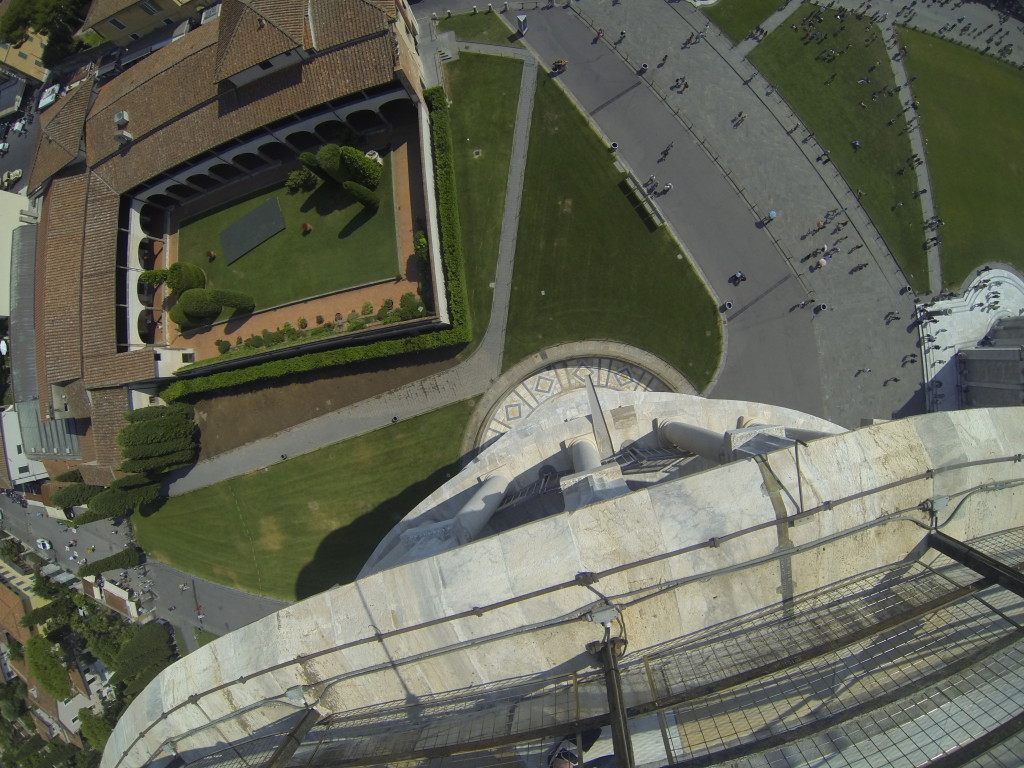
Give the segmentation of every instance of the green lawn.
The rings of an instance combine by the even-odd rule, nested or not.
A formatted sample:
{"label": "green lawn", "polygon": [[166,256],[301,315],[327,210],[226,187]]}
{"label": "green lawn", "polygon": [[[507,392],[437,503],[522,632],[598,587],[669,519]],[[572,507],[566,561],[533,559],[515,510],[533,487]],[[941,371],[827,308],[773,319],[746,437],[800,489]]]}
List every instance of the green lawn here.
{"label": "green lawn", "polygon": [[[905,125],[902,101],[906,91],[894,91],[892,96],[885,95],[884,89],[895,85],[884,44],[880,38],[865,44],[871,35],[881,30],[866,17],[859,21],[851,13],[841,23],[832,12],[822,12],[823,21],[815,29],[829,36],[825,44],[802,40],[802,30],[792,31],[816,6],[803,5],[751,52],[749,59],[773,83],[810,129],[854,190],[865,193],[860,201],[917,291],[927,291],[928,279],[921,205],[912,195],[917,188],[914,174],[896,175],[912,152],[908,136],[899,134]],[[817,59],[818,54],[829,48],[844,52],[831,64]],[[853,139],[862,142],[858,152],[851,145]],[[834,73],[837,77],[830,85],[824,84]],[[870,83],[858,83],[860,78],[870,78]],[[872,100],[873,91],[879,93],[877,101]],[[877,61],[881,64],[869,73]],[[886,124],[895,117],[895,125]],[[903,207],[892,208],[902,201]]]}
{"label": "green lawn", "polygon": [[457,191],[470,310],[476,342],[484,336],[490,316],[496,267],[516,110],[520,87],[522,62],[516,59],[463,53],[457,61],[450,62],[444,69],[452,101],[451,116]]}
{"label": "green lawn", "polygon": [[944,285],[957,288],[977,266],[990,261],[1006,262],[1024,270],[1024,253],[1019,245],[1016,218],[1024,207],[1024,94],[1024,74],[1013,66],[953,43],[904,28],[899,34],[909,53],[905,61],[908,75],[919,77],[912,87],[921,104],[922,128],[928,140],[927,157],[935,206],[943,220],[941,253]]}
{"label": "green lawn", "polygon": [[[198,264],[208,276],[208,287],[238,290],[252,295],[260,309],[382,279],[393,278],[398,270],[398,262],[390,167],[385,156],[385,167],[378,190],[382,204],[375,215],[370,216],[336,184],[323,183],[310,193],[290,194],[282,187],[262,192],[184,223],[180,229],[178,259]],[[223,257],[219,232],[272,196],[278,198],[286,228],[229,265]],[[302,234],[302,223],[310,223],[314,230],[306,236]],[[205,256],[212,249],[219,256],[212,262]]]}
{"label": "green lawn", "polygon": [[481,11],[477,13],[470,13],[455,15],[449,18],[441,18],[437,23],[438,32],[454,31],[457,40],[470,42],[491,43],[489,44],[523,47],[516,35],[501,19],[497,13]]}
{"label": "green lawn", "polygon": [[700,9],[734,44],[743,40],[755,27],[760,25],[770,16],[777,11],[782,3],[778,0],[719,0],[713,5],[705,6]]}
{"label": "green lawn", "polygon": [[191,574],[243,590],[289,600],[302,599],[337,584],[352,581],[382,537],[415,506],[456,471],[462,435],[476,401],[470,400],[281,462],[261,472],[254,472],[169,500],[150,517],[135,516],[137,539],[149,556]]}
{"label": "green lawn", "polygon": [[699,390],[708,384],[721,354],[721,334],[715,304],[685,258],[679,258],[681,249],[663,228],[652,232],[620,186],[623,176],[614,166],[606,146],[550,77],[539,75],[523,197],[504,362],[505,369],[545,346],[584,339],[607,339],[635,345],[663,358],[687,376]]}

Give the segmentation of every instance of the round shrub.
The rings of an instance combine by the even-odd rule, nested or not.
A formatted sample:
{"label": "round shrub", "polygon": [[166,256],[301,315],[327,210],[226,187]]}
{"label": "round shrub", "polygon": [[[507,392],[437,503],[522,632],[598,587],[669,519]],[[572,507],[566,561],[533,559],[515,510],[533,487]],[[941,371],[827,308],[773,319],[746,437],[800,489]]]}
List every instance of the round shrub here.
{"label": "round shrub", "polygon": [[182,262],[177,262],[168,269],[167,284],[173,293],[181,293],[193,288],[203,288],[206,284],[206,276],[202,269],[193,264]]}
{"label": "round shrub", "polygon": [[219,315],[222,309],[222,304],[217,299],[215,291],[197,288],[185,291],[179,298],[176,307],[180,306],[188,317],[196,321],[206,321],[214,319]]}
{"label": "round shrub", "polygon": [[375,211],[379,208],[380,202],[380,197],[374,192],[362,185],[352,181],[347,181],[342,186],[355,200],[363,205],[365,209]]}
{"label": "round shrub", "polygon": [[215,344],[220,354],[224,354],[231,350],[231,346],[230,342],[225,339],[215,339]]}
{"label": "round shrub", "polygon": [[257,348],[265,346],[265,342],[262,336],[258,336],[254,335],[245,340],[244,346],[251,348]]}
{"label": "round shrub", "polygon": [[370,159],[362,152],[350,146],[340,147],[340,161],[346,173],[347,178],[372,190],[378,186],[382,173],[382,166],[374,160]]}

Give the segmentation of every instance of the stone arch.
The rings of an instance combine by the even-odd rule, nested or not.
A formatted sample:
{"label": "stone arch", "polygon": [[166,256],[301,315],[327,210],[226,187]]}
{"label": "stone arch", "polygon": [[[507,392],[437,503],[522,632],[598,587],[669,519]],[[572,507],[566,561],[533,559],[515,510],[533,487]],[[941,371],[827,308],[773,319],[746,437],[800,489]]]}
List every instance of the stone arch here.
{"label": "stone arch", "polygon": [[295,152],[283,143],[274,141],[261,145],[258,149],[259,153],[273,161],[284,161],[295,158]]}
{"label": "stone arch", "polygon": [[165,193],[157,193],[146,198],[148,203],[163,208],[173,208],[180,202],[175,198]]}
{"label": "stone arch", "polygon": [[339,144],[350,144],[354,137],[354,132],[345,122],[335,119],[330,119],[315,125],[315,133],[325,142]]}
{"label": "stone arch", "polygon": [[413,122],[417,119],[416,109],[411,100],[407,98],[397,98],[383,104],[379,108],[379,112],[383,119],[392,124],[406,123]]}
{"label": "stone arch", "polygon": [[298,152],[311,151],[323,144],[323,141],[313,133],[303,130],[291,133],[286,137],[289,144],[293,146]]}
{"label": "stone arch", "polygon": [[[144,270],[149,270],[154,268],[157,258],[159,252],[155,246],[156,241],[151,238],[147,237],[140,240],[138,247],[138,262],[140,267]],[[140,291],[142,285],[140,283]]]}
{"label": "stone arch", "polygon": [[366,109],[362,109],[351,113],[347,117],[347,121],[357,133],[364,134],[371,133],[386,129],[388,126],[380,116],[375,112]]}
{"label": "stone arch", "polygon": [[181,199],[187,199],[196,195],[198,191],[184,184],[173,184],[165,191]]}
{"label": "stone arch", "polygon": [[137,320],[137,331],[139,339],[145,344],[154,344],[157,328],[157,320],[155,311],[148,308],[140,311]]}
{"label": "stone arch", "polygon": [[[152,308],[155,301],[156,291],[155,287],[143,281],[141,277],[137,280],[136,291],[137,295],[144,308]],[[144,267],[150,269],[153,267]]]}
{"label": "stone arch", "polygon": [[220,182],[212,177],[204,173],[197,173],[187,177],[186,181],[191,185],[199,188],[205,191],[220,187]]}
{"label": "stone arch", "polygon": [[252,152],[244,152],[233,158],[233,162],[247,170],[256,170],[269,164],[267,160]]}
{"label": "stone arch", "polygon": [[165,211],[155,205],[150,203],[146,203],[140,208],[139,217],[139,224],[142,230],[148,237],[155,238],[162,238],[165,233],[165,226],[166,216]]}
{"label": "stone arch", "polygon": [[212,176],[217,177],[225,181],[234,179],[244,174],[241,170],[233,165],[226,163],[220,163],[209,168],[207,172]]}

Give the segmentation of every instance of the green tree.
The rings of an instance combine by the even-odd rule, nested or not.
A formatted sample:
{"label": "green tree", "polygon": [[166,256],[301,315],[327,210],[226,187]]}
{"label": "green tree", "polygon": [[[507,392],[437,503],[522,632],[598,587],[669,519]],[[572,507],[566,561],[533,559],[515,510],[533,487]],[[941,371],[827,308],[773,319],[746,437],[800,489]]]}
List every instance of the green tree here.
{"label": "green tree", "polygon": [[0,558],[10,563],[14,563],[20,555],[21,549],[18,543],[11,539],[6,539],[2,542],[0,542]]}
{"label": "green tree", "polygon": [[[147,485],[128,490],[110,487],[89,501],[89,513],[76,517],[75,524],[80,525],[99,520],[130,514],[157,501],[160,497],[160,485],[154,482]],[[173,458],[176,454],[164,457],[126,461],[121,466],[149,462],[148,466],[153,470],[165,467],[167,461],[173,461],[166,469],[189,463],[194,457],[194,448],[179,455],[188,459],[174,462]]]}
{"label": "green tree", "polygon": [[91,709],[81,708],[78,713],[79,720],[81,724],[81,732],[85,739],[97,749],[102,750],[111,734],[112,730],[111,724],[106,721],[103,717],[94,713]]}
{"label": "green tree", "polygon": [[73,469],[59,474],[53,478],[56,482],[82,482],[83,478],[80,471],[77,469]]}
{"label": "green tree", "polygon": [[88,564],[80,568],[77,575],[81,578],[87,576],[95,575],[112,570],[121,570],[138,565],[141,561],[141,550],[134,547],[128,547],[113,555]]}
{"label": "green tree", "polygon": [[30,672],[50,695],[59,701],[63,701],[70,696],[71,688],[68,671],[64,665],[61,655],[57,647],[44,637],[36,636],[29,639],[25,648],[25,654]]}

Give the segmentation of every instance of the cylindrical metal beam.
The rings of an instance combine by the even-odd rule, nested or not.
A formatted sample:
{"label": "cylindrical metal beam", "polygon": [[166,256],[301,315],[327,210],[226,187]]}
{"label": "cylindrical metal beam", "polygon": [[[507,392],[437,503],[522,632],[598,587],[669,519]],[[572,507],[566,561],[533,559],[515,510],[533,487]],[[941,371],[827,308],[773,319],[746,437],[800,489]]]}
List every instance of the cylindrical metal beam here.
{"label": "cylindrical metal beam", "polygon": [[724,434],[697,426],[686,424],[676,421],[668,421],[660,424],[660,431],[663,438],[679,449],[718,463],[725,463],[728,459]]}
{"label": "cylindrical metal beam", "polygon": [[501,502],[510,481],[506,476],[495,474],[484,480],[455,516],[455,535],[460,544],[464,544],[474,539],[487,524]]}

